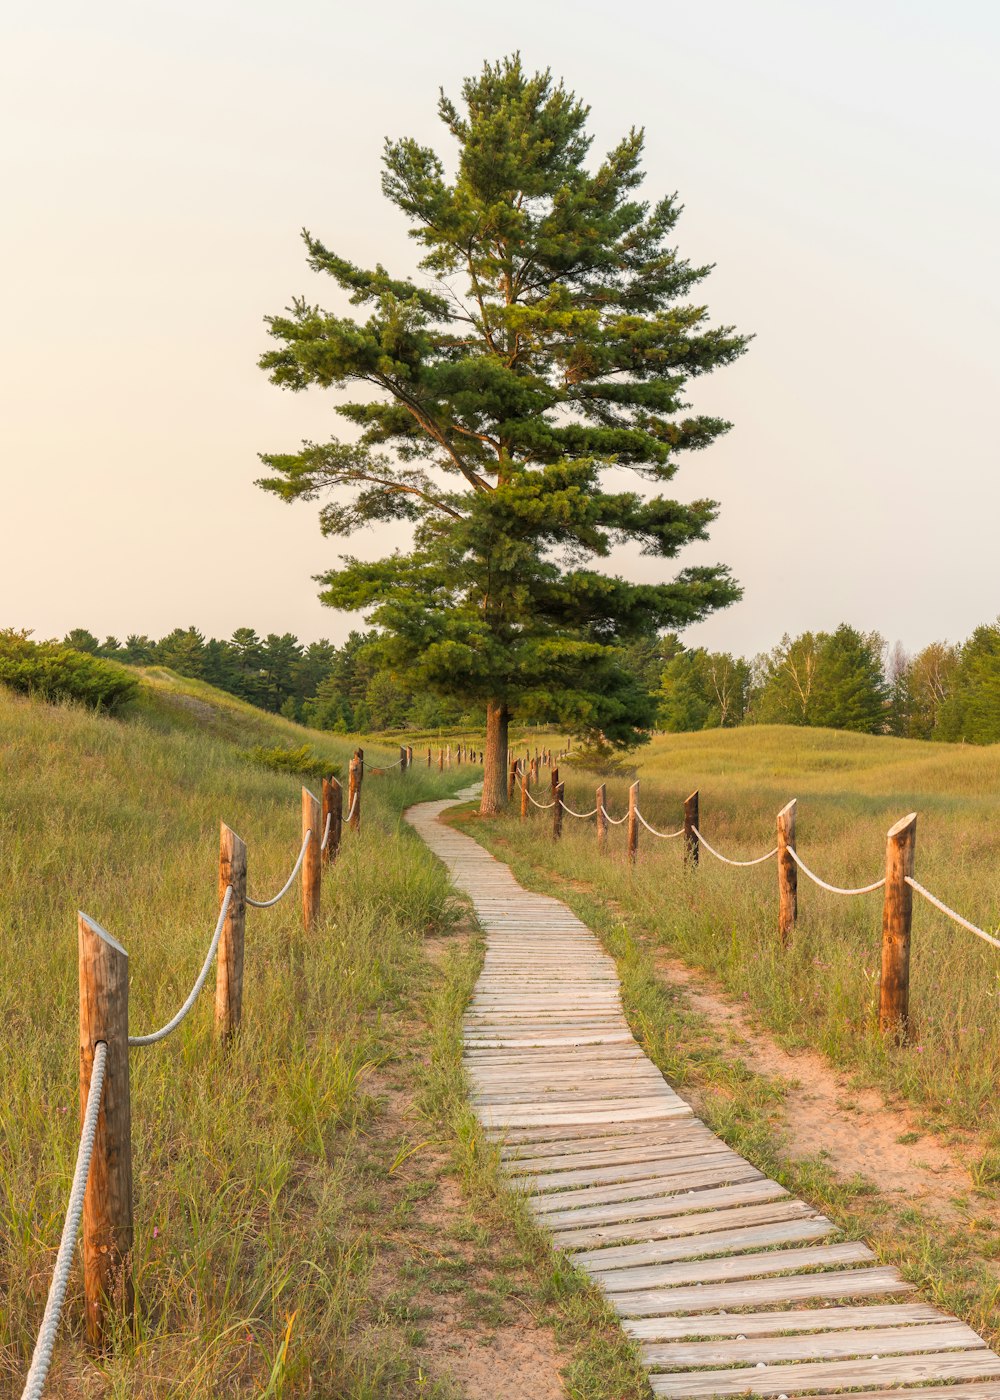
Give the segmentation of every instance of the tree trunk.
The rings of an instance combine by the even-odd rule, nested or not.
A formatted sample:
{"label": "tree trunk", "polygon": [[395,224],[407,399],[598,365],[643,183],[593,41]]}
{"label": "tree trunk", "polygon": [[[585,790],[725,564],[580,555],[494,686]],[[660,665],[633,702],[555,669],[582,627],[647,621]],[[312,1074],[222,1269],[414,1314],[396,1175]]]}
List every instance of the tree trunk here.
{"label": "tree trunk", "polygon": [[481,815],[493,815],[502,812],[507,804],[507,772],[509,711],[502,701],[490,701],[487,705],[486,728],[486,744],[484,758],[483,788],[480,810]]}

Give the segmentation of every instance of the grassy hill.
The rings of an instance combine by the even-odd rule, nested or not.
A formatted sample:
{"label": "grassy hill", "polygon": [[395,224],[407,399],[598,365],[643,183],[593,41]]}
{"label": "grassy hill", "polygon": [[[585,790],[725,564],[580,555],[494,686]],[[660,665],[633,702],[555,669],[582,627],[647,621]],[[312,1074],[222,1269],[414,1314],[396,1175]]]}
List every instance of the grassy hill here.
{"label": "grassy hill", "polygon": [[[374,1112],[370,1072],[394,1049],[394,1021],[407,987],[421,985],[422,939],[452,921],[444,873],[399,819],[404,803],[454,789],[458,775],[415,770],[411,775],[367,778],[361,838],[347,838],[333,875],[325,880],[321,930],[306,938],[294,894],[274,909],[248,912],[244,1034],[234,1054],[223,1057],[213,1044],[211,991],[167,1043],[132,1052],[138,1335],[107,1359],[89,1359],[80,1339],[81,1288],[73,1276],[48,1395],[281,1395],[307,1375],[323,1376],[327,1395],[364,1394],[373,1374],[394,1375],[405,1388],[409,1362],[354,1334],[370,1259],[354,1145]],[[281,885],[300,847],[299,777],[270,770],[249,756],[254,746],[312,747],[328,770],[343,771],[354,744],[312,732],[165,671],[150,670],[135,717],[125,722],[0,694],[0,1152],[0,1395],[18,1395],[45,1300],[78,1140],[76,913],[81,906],[117,937],[131,955],[131,1025],[138,1034],[161,1025],[181,1003],[200,967],[216,917],[218,823],[224,818],[248,842],[250,889],[266,897]],[[397,753],[371,748],[368,761]]]}
{"label": "grassy hill", "polygon": [[[915,897],[911,976],[912,1044],[901,1051],[887,1050],[875,1028],[882,923],[880,892],[849,899],[827,894],[799,874],[799,925],[791,947],[782,950],[776,935],[777,897],[774,861],[746,871],[725,867],[704,853],[696,876],[683,868],[681,841],[660,841],[641,830],[639,865],[631,872],[623,861],[623,828],[612,828],[607,859],[596,854],[593,824],[566,819],[564,841],[554,848],[540,813],[525,828],[511,815],[493,828],[525,863],[592,889],[603,905],[620,911],[622,924],[713,975],[791,1046],[809,1044],[892,1092],[904,1093],[942,1123],[978,1127],[1000,1152],[1000,1102],[995,1091],[995,1068],[1000,1059],[1000,954]],[[800,728],[751,726],[740,729],[660,736],[636,755],[643,815],[662,832],[681,825],[683,797],[699,788],[701,831],[722,853],[736,859],[752,859],[775,845],[775,815],[792,796],[798,799],[797,844],[800,857],[827,882],[850,887],[865,885],[884,874],[886,831],[900,816],[918,812],[916,878],[952,907],[987,930],[1000,925],[1000,841],[1000,747],[977,748]],[[582,811],[592,808],[597,777],[563,765],[568,804]],[[609,811],[618,816],[626,810],[628,779],[609,780]]]}

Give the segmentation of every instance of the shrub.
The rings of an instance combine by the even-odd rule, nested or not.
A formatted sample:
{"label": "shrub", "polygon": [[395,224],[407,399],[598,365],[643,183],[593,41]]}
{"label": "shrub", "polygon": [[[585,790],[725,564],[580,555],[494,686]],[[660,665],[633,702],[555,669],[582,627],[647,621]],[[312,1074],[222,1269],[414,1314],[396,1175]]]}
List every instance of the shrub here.
{"label": "shrub", "polygon": [[256,746],[247,754],[250,760],[275,771],[321,778],[330,774],[329,765],[324,762],[307,743],[298,748]]}
{"label": "shrub", "polygon": [[0,683],[20,692],[36,696],[51,702],[73,701],[107,713],[120,713],[139,695],[139,681],[124,668],[114,663],[76,650],[54,641],[34,643],[26,632],[8,629],[0,631]]}

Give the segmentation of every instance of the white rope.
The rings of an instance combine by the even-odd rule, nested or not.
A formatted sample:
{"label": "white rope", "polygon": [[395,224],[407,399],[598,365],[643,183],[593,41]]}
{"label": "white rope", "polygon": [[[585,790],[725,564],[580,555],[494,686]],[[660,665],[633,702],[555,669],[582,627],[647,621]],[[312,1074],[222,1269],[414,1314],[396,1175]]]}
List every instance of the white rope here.
{"label": "white rope", "polygon": [[354,812],[358,802],[359,793],[360,789],[356,790],[347,815],[343,819],[345,823],[349,823],[354,814]]}
{"label": "white rope", "polygon": [[327,847],[329,841],[332,819],[332,812],[328,812],[323,836],[320,849],[324,852]]}
{"label": "white rope", "polygon": [[652,835],[661,839],[673,839],[684,834],[685,829],[683,826],[676,831],[671,833],[662,833],[651,826],[646,820],[639,809],[636,807],[636,815],[638,819],[642,824]]}
{"label": "white rope", "polygon": [[724,856],[709,844],[696,827],[692,826],[692,830],[700,843],[716,858],[725,864],[736,867],[749,867],[763,863],[777,854],[777,846],[764,855],[751,860],[742,861],[734,860]]}
{"label": "white rope", "polygon": [[597,807],[585,813],[581,813],[577,812],[571,808],[561,799],[560,804],[565,812],[574,817],[580,819],[588,819],[597,813]]}
{"label": "white rope", "polygon": [[21,1400],[39,1400],[42,1394],[51,1360],[75,1249],[92,1155],[105,1074],[108,1048],[106,1043],[100,1041],[95,1048],[88,1096],[76,1162],[63,1229],[45,1309]]}
{"label": "white rope", "polygon": [[620,825],[627,821],[628,817],[628,814],[618,819],[612,818],[602,803],[600,810],[603,815],[608,822],[613,825]]}
{"label": "white rope", "polygon": [[271,907],[279,902],[289,890],[301,866],[309,842],[312,837],[311,829],[306,832],[301,849],[295,864],[285,884],[279,892],[272,899],[259,901],[254,899],[247,894],[246,903],[251,906],[257,908]]}
{"label": "white rope", "polygon": [[1000,948],[1000,939],[986,932],[965,919],[938,899],[924,887],[907,875],[904,879],[907,884],[940,911],[960,925],[996,948]]}
{"label": "white rope", "polygon": [[204,964],[187,999],[172,1019],[156,1032],[143,1036],[129,1037],[128,1042],[129,1046],[142,1046],[155,1043],[165,1038],[180,1024],[192,1008],[203,986],[216,953],[221,934],[233,894],[233,888],[230,884],[226,889],[216,926]]}
{"label": "white rope", "polygon": [[530,791],[527,791],[526,794],[529,800],[533,803],[535,807],[541,810],[546,810],[550,809],[556,805],[554,801],[546,804],[540,803],[531,795]]}
{"label": "white rope", "polygon": [[849,896],[859,895],[875,891],[885,885],[885,877],[869,885],[858,888],[845,888],[835,886],[824,881],[808,868],[801,860],[793,847],[787,845],[786,849],[797,865],[815,884],[831,893]]}

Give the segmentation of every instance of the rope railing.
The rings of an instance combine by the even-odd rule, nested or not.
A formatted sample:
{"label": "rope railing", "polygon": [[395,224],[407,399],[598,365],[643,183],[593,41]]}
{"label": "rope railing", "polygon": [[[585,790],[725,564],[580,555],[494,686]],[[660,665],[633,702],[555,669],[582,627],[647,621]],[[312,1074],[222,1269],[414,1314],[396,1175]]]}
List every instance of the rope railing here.
{"label": "rope railing", "polygon": [[646,819],[638,808],[636,808],[636,816],[638,820],[649,833],[658,838],[667,840],[674,839],[683,835],[686,827],[682,826],[676,831],[668,833],[661,832],[654,828]]}
{"label": "rope railing", "polygon": [[313,833],[309,829],[305,834],[299,854],[291,872],[286,882],[276,895],[267,900],[256,900],[248,894],[245,896],[247,904],[255,908],[262,908],[273,907],[288,893],[300,869]]}
{"label": "rope railing", "polygon": [[529,791],[526,791],[526,795],[531,803],[540,810],[549,810],[556,805],[555,801],[548,803],[541,803],[536,800]]}
{"label": "rope railing", "polygon": [[154,1044],[164,1039],[180,1025],[193,1007],[202,989],[216,955],[221,935],[234,893],[233,886],[229,884],[225,891],[213,936],[204,963],[186,1000],[172,1018],[156,1032],[141,1036],[128,1036],[129,1047],[138,1047]]}
{"label": "rope railing", "polygon": [[598,808],[596,807],[585,813],[578,812],[568,806],[564,800],[560,800],[560,805],[563,811],[575,818],[580,819],[587,819],[597,814]]}
{"label": "rope railing", "polygon": [[774,848],[763,855],[749,860],[736,860],[725,856],[712,847],[696,826],[691,828],[699,843],[703,847],[720,862],[733,867],[751,867],[768,861],[778,853],[778,847]]}
{"label": "rope railing", "polygon": [[620,818],[613,818],[608,812],[603,804],[601,804],[600,811],[606,821],[615,826],[624,824],[628,819],[628,814]]}
{"label": "rope railing", "polygon": [[796,865],[814,884],[828,892],[843,896],[857,896],[873,892],[885,886],[886,882],[885,876],[863,887],[840,887],[827,882],[813,872],[801,859],[794,848],[790,846],[786,848],[789,855]]}
{"label": "rope railing", "polygon": [[941,901],[923,886],[909,876],[904,876],[905,883],[941,912],[968,931],[995,947],[1000,949],[1000,939],[973,924]]}
{"label": "rope railing", "polygon": [[40,1400],[50,1366],[80,1225],[92,1157],[106,1069],[108,1045],[100,1041],[95,1048],[91,1070],[91,1078],[72,1183],[61,1237],[45,1308],[21,1400]]}
{"label": "rope railing", "polygon": [[[313,927],[319,910],[322,867],[336,856],[344,823],[360,824],[364,753],[359,748],[350,762],[350,806],[345,819],[339,782],[333,778],[323,780],[323,805],[307,788],[302,789],[302,843],[290,875],[275,897],[260,901],[247,895],[247,850],[243,841],[223,823],[219,856],[221,900],[216,924],[202,966],[183,1004],[165,1025],[146,1035],[128,1034],[128,955],[123,947],[84,913],[78,919],[80,978],[81,1046],[93,1048],[88,1070],[81,1055],[81,1097],[86,1096],[78,1153],[50,1288],[21,1399],[40,1400],[50,1367],[80,1225],[84,1219],[84,1285],[88,1337],[97,1345],[111,1337],[114,1315],[127,1322],[132,1309],[131,1245],[116,1258],[114,1283],[107,1269],[119,1246],[103,1247],[96,1268],[91,1246],[94,1240],[132,1239],[131,1141],[128,1066],[128,1050],[159,1043],[177,1029],[194,1008],[214,962],[217,966],[215,1034],[227,1042],[239,1028],[242,1012],[245,907],[269,908],[284,898],[302,871],[302,916],[307,932]],[[91,1201],[85,1192],[94,1160],[113,1187]],[[406,747],[406,757],[386,767],[409,769],[413,751]],[[108,1099],[101,1116],[102,1096]]]}

